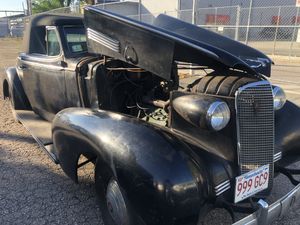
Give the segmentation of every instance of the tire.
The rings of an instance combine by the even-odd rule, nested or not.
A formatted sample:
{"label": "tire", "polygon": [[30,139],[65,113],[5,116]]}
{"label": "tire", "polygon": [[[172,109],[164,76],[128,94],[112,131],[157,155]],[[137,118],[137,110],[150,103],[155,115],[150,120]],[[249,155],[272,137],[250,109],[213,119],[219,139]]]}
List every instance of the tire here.
{"label": "tire", "polygon": [[10,103],[10,107],[12,112],[13,117],[16,122],[20,123],[19,119],[18,118],[15,110],[18,109],[19,105],[18,105],[19,103],[17,102],[16,104],[15,99],[13,92],[12,92],[10,87],[8,91],[9,95],[8,98]]}
{"label": "tire", "polygon": [[104,225],[145,225],[145,223],[143,222],[136,216],[132,212],[131,208],[126,196],[125,192],[119,184],[117,180],[109,169],[100,167],[97,162],[95,172],[95,181],[96,191],[98,195],[100,208]]}
{"label": "tire", "polygon": [[9,79],[9,74],[11,73],[7,73],[8,78],[3,80],[3,92],[4,98],[9,98],[11,103],[12,108],[15,110],[32,110],[30,103],[23,89],[23,87],[20,80],[19,79],[16,74],[13,76],[11,75]]}

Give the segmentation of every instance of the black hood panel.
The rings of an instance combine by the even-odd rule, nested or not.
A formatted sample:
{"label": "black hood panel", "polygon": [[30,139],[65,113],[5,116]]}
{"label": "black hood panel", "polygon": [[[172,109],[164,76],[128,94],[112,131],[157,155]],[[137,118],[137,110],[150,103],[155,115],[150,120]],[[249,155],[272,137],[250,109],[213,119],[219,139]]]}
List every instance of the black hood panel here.
{"label": "black hood panel", "polygon": [[[257,76],[260,72],[269,77],[268,71],[271,61],[262,53],[225,37],[165,15],[160,15],[152,26],[120,15],[105,11],[93,6],[85,7],[84,21],[87,31],[87,40],[89,52],[104,55],[118,59],[151,72],[167,80],[171,80],[172,67],[174,61],[179,61],[193,63],[209,67],[216,70],[232,68],[239,69]],[[263,70],[260,69],[261,65],[259,60],[263,61],[265,66]],[[250,64],[255,61],[255,67]],[[245,54],[239,54],[244,52],[245,50]]]}
{"label": "black hood panel", "polygon": [[[243,61],[257,72],[265,75],[266,76],[270,76],[272,60],[267,56],[263,53],[253,48],[241,43],[211,31],[177,19],[163,14],[161,14],[155,19],[154,24],[156,26],[167,30],[171,30],[172,32],[177,34],[197,41],[214,47],[224,51],[233,55]],[[232,60],[231,64],[235,63]]]}

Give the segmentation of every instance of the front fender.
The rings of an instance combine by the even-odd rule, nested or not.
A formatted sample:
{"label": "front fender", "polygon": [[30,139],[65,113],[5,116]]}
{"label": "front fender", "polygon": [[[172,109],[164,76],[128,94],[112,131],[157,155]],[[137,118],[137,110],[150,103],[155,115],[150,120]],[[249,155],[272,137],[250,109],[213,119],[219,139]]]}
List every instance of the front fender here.
{"label": "front fender", "polygon": [[287,101],[284,107],[280,110],[276,112],[275,117],[275,151],[277,152],[282,151],[282,159],[280,163],[289,164],[295,161],[299,158],[300,154],[300,108],[292,102]]}
{"label": "front fender", "polygon": [[2,83],[3,87],[3,94],[4,98],[9,97],[11,98],[12,104],[14,109],[19,110],[30,110],[31,106],[27,97],[25,93],[20,79],[17,73],[17,71],[15,67],[10,67],[6,70],[6,74],[4,78]]}
{"label": "front fender", "polygon": [[140,121],[134,118],[130,118],[119,114],[105,111],[77,108],[70,108],[62,111],[57,114],[53,122],[53,140],[62,169],[72,178],[77,181],[76,166],[74,163],[79,158],[80,154],[90,151],[100,159],[99,161],[107,165],[114,174],[118,181],[125,191],[131,204],[148,224],[172,224],[181,218],[194,216],[196,218],[208,194],[207,173],[204,164],[197,163],[193,160],[192,151],[190,148],[165,129],[161,129]]}

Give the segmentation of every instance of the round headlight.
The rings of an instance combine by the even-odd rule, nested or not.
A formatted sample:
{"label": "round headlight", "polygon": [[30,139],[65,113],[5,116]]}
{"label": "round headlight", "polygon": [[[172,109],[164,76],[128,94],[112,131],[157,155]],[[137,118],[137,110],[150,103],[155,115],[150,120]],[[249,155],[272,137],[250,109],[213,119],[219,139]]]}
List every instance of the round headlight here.
{"label": "round headlight", "polygon": [[286,102],[286,97],[285,93],[283,89],[277,86],[276,85],[273,89],[274,106],[274,110],[278,110],[282,108]]}
{"label": "round headlight", "polygon": [[209,106],[206,117],[208,126],[213,129],[213,130],[218,131],[224,128],[228,123],[230,119],[230,110],[228,106],[225,102],[220,101],[216,101]]}

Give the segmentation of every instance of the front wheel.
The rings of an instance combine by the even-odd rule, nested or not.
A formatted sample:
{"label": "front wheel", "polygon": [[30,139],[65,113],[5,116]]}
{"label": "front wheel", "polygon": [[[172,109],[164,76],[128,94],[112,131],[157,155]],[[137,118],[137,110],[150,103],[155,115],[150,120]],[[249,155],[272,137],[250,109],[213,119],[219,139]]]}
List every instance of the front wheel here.
{"label": "front wheel", "polygon": [[104,225],[145,225],[141,221],[137,220],[133,213],[123,190],[120,186],[116,178],[112,174],[109,170],[105,169],[100,169],[96,167],[95,175],[96,189],[99,196],[99,203],[103,219]]}
{"label": "front wheel", "polygon": [[118,182],[114,179],[112,178],[109,182],[107,186],[105,199],[106,201],[106,206],[111,218],[115,223],[116,224],[125,225],[129,225],[130,224],[129,217],[128,208]]}
{"label": "front wheel", "polygon": [[8,98],[10,103],[11,113],[12,111],[13,118],[15,121],[20,123],[19,119],[18,118],[15,110],[17,109],[15,100],[13,96],[13,94],[10,90],[9,93],[9,94]]}

